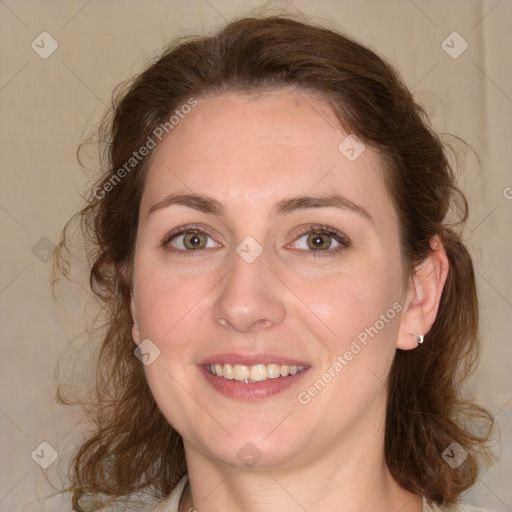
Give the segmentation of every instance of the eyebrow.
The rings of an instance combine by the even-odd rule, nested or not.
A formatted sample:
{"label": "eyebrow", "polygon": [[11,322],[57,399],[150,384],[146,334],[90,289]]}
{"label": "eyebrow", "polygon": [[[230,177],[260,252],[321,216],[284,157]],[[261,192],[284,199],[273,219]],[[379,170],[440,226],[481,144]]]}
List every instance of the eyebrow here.
{"label": "eyebrow", "polygon": [[[365,208],[338,194],[331,194],[329,195],[303,195],[284,199],[275,204],[271,211],[271,214],[277,216],[286,214],[294,211],[307,209],[333,207],[351,211],[358,214],[374,224],[374,220]],[[226,213],[225,206],[217,200],[211,197],[201,194],[169,194],[162,200],[152,206],[148,212],[148,216],[154,212],[168,207],[172,205],[180,205],[188,207],[207,214],[212,214],[220,217],[224,217]]]}

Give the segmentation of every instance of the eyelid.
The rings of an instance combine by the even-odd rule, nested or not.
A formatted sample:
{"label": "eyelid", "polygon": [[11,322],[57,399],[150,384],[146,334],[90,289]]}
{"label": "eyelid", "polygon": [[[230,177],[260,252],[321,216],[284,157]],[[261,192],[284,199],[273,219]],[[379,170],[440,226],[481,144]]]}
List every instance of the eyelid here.
{"label": "eyelid", "polygon": [[348,242],[350,241],[348,237],[334,228],[327,225],[308,224],[310,225],[305,226],[298,231],[294,236],[300,237],[307,233],[314,232],[319,232],[331,235],[335,235],[343,241]]}

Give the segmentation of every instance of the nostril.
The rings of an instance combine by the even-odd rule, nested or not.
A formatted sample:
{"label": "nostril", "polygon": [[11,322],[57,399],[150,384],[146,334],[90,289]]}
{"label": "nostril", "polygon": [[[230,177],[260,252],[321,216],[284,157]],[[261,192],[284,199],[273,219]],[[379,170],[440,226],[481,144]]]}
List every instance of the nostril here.
{"label": "nostril", "polygon": [[272,322],[266,319],[262,319],[255,322],[251,325],[249,330],[252,331],[256,331],[261,329],[265,329],[270,326]]}

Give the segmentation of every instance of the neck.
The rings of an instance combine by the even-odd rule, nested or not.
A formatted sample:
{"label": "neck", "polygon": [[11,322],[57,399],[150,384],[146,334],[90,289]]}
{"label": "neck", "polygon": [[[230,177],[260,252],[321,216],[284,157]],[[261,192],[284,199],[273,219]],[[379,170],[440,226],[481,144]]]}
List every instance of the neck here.
{"label": "neck", "polygon": [[[189,485],[181,503],[180,512],[218,512],[228,510],[243,510],[247,512],[273,512],[277,510],[306,510],[310,512],[340,511],[347,512],[387,512],[391,511],[410,512],[422,512],[422,497],[400,487],[390,474],[384,461],[383,436],[371,437],[360,431],[357,436],[347,436],[346,441],[335,447],[328,443],[316,457],[306,463],[258,470],[215,464],[210,458],[206,458],[185,442],[189,472]],[[371,438],[374,442],[365,442]]]}

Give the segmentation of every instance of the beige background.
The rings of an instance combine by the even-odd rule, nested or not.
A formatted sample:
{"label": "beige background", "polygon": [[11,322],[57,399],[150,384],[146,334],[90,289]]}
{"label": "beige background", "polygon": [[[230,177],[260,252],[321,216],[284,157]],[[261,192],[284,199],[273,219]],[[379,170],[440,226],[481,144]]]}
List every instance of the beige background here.
{"label": "beige background", "polygon": [[[76,162],[75,150],[87,129],[95,124],[108,103],[113,86],[142,68],[147,58],[159,51],[164,43],[177,34],[201,32],[261,5],[261,1],[226,0],[50,1],[0,0],[0,43],[2,50],[0,73],[1,142],[0,221],[2,252],[0,272],[1,348],[0,395],[0,511],[69,510],[66,498],[43,499],[52,490],[46,479],[56,483],[73,443],[80,438],[81,411],[56,405],[53,398],[56,381],[54,370],[58,356],[74,354],[84,347],[83,310],[89,296],[85,291],[87,278],[77,272],[77,283],[62,287],[62,304],[53,301],[49,287],[50,263],[44,261],[66,220],[80,205],[80,193],[90,177]],[[295,0],[268,2],[272,6],[301,11],[329,21],[397,64],[408,85],[433,117],[435,128],[459,135],[474,148],[481,162],[469,151],[461,182],[471,205],[466,235],[475,259],[482,304],[484,351],[475,383],[480,398],[495,414],[501,433],[501,463],[483,475],[466,501],[501,512],[512,510],[512,424],[511,336],[512,294],[510,227],[512,223],[512,132],[510,120],[512,116],[512,1],[461,1],[392,0],[386,1]],[[60,457],[44,472],[30,456],[42,441],[50,444]],[[58,49],[45,60],[31,48],[31,43],[45,30],[58,42]],[[470,46],[457,58],[450,57],[441,44],[455,30]],[[462,49],[461,40],[454,39],[452,52]]]}

